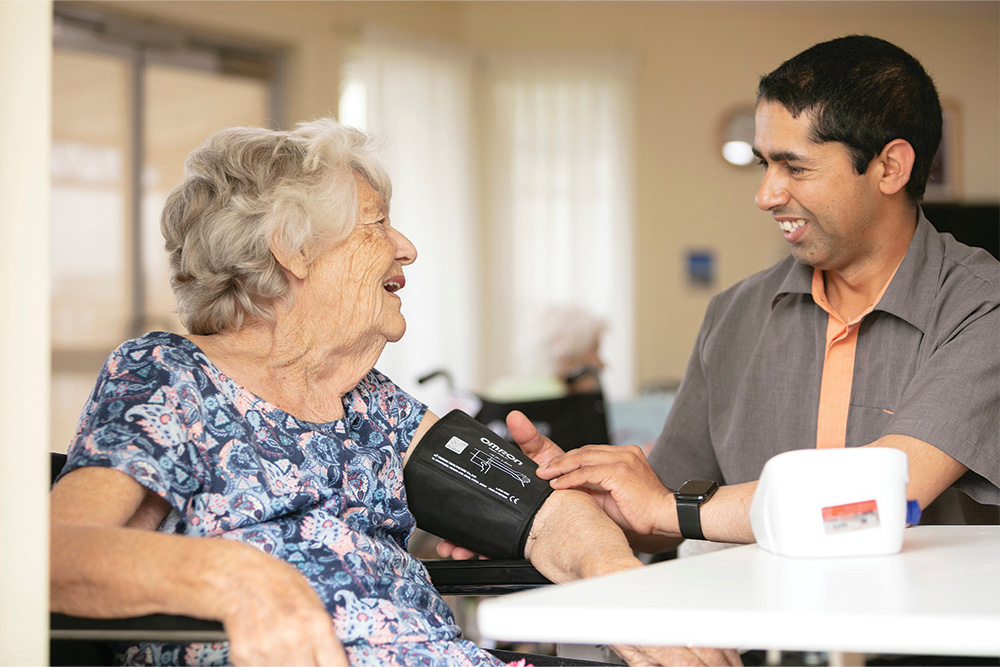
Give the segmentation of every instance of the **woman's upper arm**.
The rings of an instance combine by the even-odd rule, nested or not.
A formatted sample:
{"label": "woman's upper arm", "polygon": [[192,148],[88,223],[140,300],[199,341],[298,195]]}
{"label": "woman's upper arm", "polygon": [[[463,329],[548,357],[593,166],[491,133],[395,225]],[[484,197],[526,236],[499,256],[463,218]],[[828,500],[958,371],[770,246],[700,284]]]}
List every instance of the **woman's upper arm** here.
{"label": "woman's upper arm", "polygon": [[169,513],[170,507],[167,502],[123,472],[110,468],[88,466],[77,469],[67,474],[56,483],[50,494],[50,520],[53,525],[61,524],[97,527],[128,527],[155,530]]}
{"label": "woman's upper arm", "polygon": [[439,418],[431,411],[427,409],[411,440],[403,457],[403,467],[405,467],[411,453],[422,438]]}

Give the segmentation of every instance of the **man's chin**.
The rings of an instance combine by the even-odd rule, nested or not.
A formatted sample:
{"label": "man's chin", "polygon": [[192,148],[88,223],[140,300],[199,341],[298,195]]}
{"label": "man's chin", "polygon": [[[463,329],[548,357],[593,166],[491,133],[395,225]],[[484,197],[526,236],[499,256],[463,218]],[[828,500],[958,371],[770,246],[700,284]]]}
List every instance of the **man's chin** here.
{"label": "man's chin", "polygon": [[802,264],[815,268],[822,268],[817,266],[817,264],[820,260],[815,252],[811,252],[809,248],[802,246],[793,245],[791,249],[791,253],[795,260]]}

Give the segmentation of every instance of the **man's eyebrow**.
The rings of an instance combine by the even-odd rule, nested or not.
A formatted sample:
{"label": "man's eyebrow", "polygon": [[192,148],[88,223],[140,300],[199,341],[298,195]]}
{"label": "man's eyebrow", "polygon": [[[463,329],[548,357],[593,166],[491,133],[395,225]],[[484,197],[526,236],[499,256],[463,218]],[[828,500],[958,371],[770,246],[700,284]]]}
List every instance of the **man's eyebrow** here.
{"label": "man's eyebrow", "polygon": [[751,148],[753,154],[759,159],[766,161],[777,162],[798,162],[805,161],[803,157],[790,151],[780,151],[766,158],[764,156],[755,146]]}

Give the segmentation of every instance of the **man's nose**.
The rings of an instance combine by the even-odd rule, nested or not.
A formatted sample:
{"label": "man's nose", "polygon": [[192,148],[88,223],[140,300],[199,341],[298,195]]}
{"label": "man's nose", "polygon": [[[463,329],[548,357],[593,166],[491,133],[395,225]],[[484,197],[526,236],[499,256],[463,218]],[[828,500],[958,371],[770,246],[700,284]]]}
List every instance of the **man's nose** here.
{"label": "man's nose", "polygon": [[765,211],[769,211],[777,207],[787,204],[789,196],[781,179],[769,168],[765,173],[760,186],[755,196],[755,202],[758,207]]}

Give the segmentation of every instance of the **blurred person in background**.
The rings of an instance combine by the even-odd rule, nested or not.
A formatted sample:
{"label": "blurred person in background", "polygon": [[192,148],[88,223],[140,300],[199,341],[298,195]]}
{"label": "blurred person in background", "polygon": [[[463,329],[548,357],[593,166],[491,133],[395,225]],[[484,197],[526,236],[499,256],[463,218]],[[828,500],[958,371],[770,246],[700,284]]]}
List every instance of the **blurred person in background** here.
{"label": "blurred person in background", "polygon": [[579,306],[566,304],[552,304],[540,309],[536,317],[531,320],[536,324],[524,333],[525,342],[522,348],[529,359],[530,372],[502,377],[491,383],[484,394],[485,398],[500,402],[510,402],[524,400],[540,400],[581,393],[595,393],[601,391],[600,376],[606,365],[600,355],[601,340],[608,327],[606,320]]}

